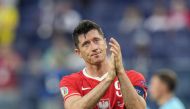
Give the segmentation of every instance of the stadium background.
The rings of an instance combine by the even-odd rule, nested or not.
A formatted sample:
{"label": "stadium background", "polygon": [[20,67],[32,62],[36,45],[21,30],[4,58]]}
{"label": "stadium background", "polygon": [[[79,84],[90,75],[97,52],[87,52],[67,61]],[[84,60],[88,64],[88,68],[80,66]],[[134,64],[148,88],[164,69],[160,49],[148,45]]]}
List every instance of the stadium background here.
{"label": "stadium background", "polygon": [[[170,68],[177,72],[179,83],[175,94],[183,101],[187,109],[190,109],[190,89],[189,85],[190,81],[190,15],[190,0],[66,0],[0,0],[0,109],[62,109],[63,107],[62,100],[58,86],[61,76],[68,74],[83,68],[83,61],[73,54],[73,45],[71,35],[73,29],[81,19],[89,19],[99,23],[105,33],[106,38],[115,37],[121,45],[125,67],[129,69],[135,69],[143,73],[148,81],[148,83],[155,70],[162,68]],[[157,108],[156,104],[148,98],[147,100],[149,108],[154,109]]]}

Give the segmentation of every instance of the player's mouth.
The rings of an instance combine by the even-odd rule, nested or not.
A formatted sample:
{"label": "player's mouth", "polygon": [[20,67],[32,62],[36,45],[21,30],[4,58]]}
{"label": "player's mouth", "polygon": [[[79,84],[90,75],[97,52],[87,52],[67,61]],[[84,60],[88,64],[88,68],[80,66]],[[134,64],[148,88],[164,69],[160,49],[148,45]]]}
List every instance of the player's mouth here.
{"label": "player's mouth", "polygon": [[100,52],[98,53],[94,53],[90,56],[97,56],[102,53]]}

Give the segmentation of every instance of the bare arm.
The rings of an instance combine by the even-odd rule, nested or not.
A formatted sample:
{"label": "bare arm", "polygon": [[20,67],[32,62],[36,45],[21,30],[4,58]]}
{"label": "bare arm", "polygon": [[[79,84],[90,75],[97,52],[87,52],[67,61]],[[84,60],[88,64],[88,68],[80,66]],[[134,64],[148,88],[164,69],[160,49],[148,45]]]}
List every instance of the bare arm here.
{"label": "bare arm", "polygon": [[115,55],[114,59],[116,71],[117,76],[121,85],[121,91],[125,105],[126,108],[127,106],[127,109],[146,109],[146,103],[144,99],[140,96],[138,94],[134,88],[128,77],[125,72],[122,61],[122,58],[120,46],[118,42],[113,38],[111,38],[110,41],[109,45],[111,45],[111,50],[114,54]]}
{"label": "bare arm", "polygon": [[113,81],[106,79],[105,79],[100,83],[92,90],[87,94],[84,96],[83,97],[79,96],[73,96],[69,98],[65,101],[65,108],[68,109],[90,109],[94,107],[103,95],[111,83]]}
{"label": "bare arm", "polygon": [[127,107],[127,109],[146,109],[146,103],[143,97],[139,96],[132,84],[126,74],[124,70],[122,71],[124,72],[117,73],[117,76],[121,85],[121,90],[125,104],[125,107]]}
{"label": "bare arm", "polygon": [[112,66],[114,63],[113,60],[114,62],[114,57],[112,54],[111,59],[111,63],[113,63],[111,66],[111,67],[111,71],[109,72],[107,77],[102,81],[92,90],[87,94],[84,96],[83,97],[75,95],[76,96],[72,96],[67,99],[64,104],[65,108],[66,109],[91,109],[96,106],[96,105],[101,98],[104,94],[107,89],[110,85],[114,79],[116,75],[114,66]]}

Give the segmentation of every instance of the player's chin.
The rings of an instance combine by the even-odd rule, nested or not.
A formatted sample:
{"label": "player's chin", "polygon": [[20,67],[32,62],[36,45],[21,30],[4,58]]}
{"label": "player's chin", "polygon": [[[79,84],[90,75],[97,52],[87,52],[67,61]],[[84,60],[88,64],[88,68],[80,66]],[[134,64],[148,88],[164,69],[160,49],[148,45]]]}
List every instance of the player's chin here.
{"label": "player's chin", "polygon": [[103,58],[102,57],[98,58],[92,59],[91,63],[92,61],[92,64],[101,64],[99,63],[103,62]]}

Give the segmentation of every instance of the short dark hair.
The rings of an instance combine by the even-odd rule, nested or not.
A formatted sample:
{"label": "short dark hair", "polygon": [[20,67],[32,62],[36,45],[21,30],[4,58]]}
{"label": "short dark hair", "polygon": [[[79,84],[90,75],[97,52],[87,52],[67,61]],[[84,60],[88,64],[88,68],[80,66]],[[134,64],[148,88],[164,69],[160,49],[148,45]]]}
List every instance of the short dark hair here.
{"label": "short dark hair", "polygon": [[158,77],[161,81],[167,85],[168,89],[170,92],[174,92],[177,84],[177,78],[175,72],[169,69],[163,69],[156,71],[154,75],[154,76]]}
{"label": "short dark hair", "polygon": [[89,20],[82,20],[74,30],[72,35],[75,46],[76,47],[78,48],[79,41],[78,37],[80,36],[78,35],[84,34],[85,35],[86,34],[91,30],[95,29],[96,30],[104,37],[104,34],[100,26],[94,22]]}

